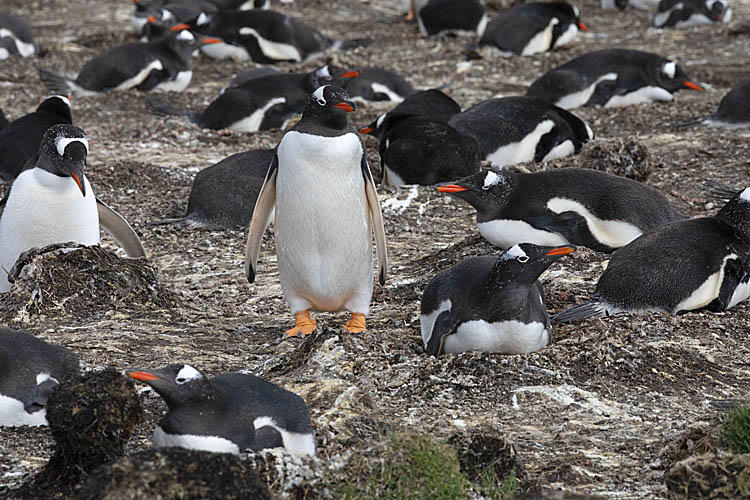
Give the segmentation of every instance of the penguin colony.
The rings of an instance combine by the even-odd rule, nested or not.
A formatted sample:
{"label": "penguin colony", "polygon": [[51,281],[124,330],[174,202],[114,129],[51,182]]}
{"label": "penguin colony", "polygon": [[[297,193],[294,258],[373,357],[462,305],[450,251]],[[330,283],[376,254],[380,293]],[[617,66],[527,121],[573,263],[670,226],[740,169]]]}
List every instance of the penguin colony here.
{"label": "penguin colony", "polygon": [[[596,136],[589,124],[568,110],[583,107],[612,107],[673,101],[678,90],[705,91],[678,62],[654,53],[612,47],[584,54],[538,76],[522,95],[492,98],[462,106],[450,96],[454,89],[426,88],[385,68],[322,64],[311,70],[293,65],[333,53],[344,59],[348,50],[371,50],[378,40],[350,40],[329,36],[296,17],[293,4],[283,13],[269,8],[271,2],[134,0],[133,28],[146,39],[114,46],[83,63],[76,76],[64,76],[40,63],[40,96],[48,95],[35,110],[0,127],[0,179],[11,183],[0,203],[0,266],[9,271],[22,251],[52,243],[100,244],[100,226],[107,230],[131,258],[146,258],[148,245],[122,216],[97,198],[84,170],[90,150],[89,132],[75,126],[75,100],[114,91],[184,92],[202,55],[252,64],[217,93],[203,111],[185,111],[152,99],[147,104],[152,113],[182,116],[197,127],[252,132],[271,129],[284,130],[274,148],[238,152],[197,173],[184,217],[159,222],[185,221],[187,226],[246,230],[245,276],[251,284],[263,275],[263,233],[273,224],[280,285],[294,323],[283,338],[310,337],[319,327],[311,312],[348,312],[342,335],[366,333],[375,283],[387,285],[387,231],[363,140],[377,142],[382,185],[423,184],[460,199],[476,209],[477,231],[499,251],[491,255],[474,256],[435,274],[424,289],[420,306],[420,331],[425,353],[434,356],[473,350],[522,355],[545,348],[553,337],[553,324],[623,313],[725,311],[750,297],[750,186],[723,187],[723,205],[714,215],[692,218],[677,211],[663,192],[644,184],[599,172],[574,168],[527,173],[506,168],[520,162],[543,163],[577,153]],[[153,444],[233,453],[279,447],[298,454],[315,455],[316,443],[307,405],[300,397],[258,377],[242,373],[207,375],[186,361],[164,367],[131,369],[127,375],[152,387],[165,401],[169,409],[154,431]],[[528,3],[490,14],[482,1],[412,0],[405,18],[415,19],[422,36],[473,36],[466,53],[492,48],[481,57],[527,57],[574,43],[579,33],[589,31],[577,6],[564,2]],[[0,327],[0,425],[45,425],[44,404],[52,387],[79,373],[78,355],[27,333]],[[613,254],[591,297],[549,318],[540,276],[562,257],[571,258],[578,247]],[[657,6],[629,4],[652,11],[652,23],[659,28],[730,22],[732,9],[724,2],[663,2]],[[738,128],[750,126],[750,82],[744,81],[725,96],[715,114],[685,125]],[[0,59],[38,55],[30,27],[11,13],[0,13]],[[386,101],[390,108],[367,126],[356,118],[358,107]],[[0,299],[13,285],[1,274]],[[282,64],[281,70],[255,64]]]}

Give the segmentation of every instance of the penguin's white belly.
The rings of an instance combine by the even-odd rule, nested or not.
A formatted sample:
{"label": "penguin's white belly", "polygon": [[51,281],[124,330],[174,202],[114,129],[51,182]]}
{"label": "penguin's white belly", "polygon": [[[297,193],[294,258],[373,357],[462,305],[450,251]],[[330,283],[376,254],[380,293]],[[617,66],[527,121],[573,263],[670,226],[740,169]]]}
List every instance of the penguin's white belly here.
{"label": "penguin's white belly", "polygon": [[280,61],[289,60],[296,62],[300,62],[302,57],[299,51],[294,45],[277,42],[263,38],[255,29],[245,26],[239,29],[239,34],[245,36],[251,36],[255,38],[261,51],[267,58]]}
{"label": "penguin's white belly", "polygon": [[0,427],[6,426],[9,427],[29,425],[30,426],[40,426],[47,425],[46,414],[46,410],[42,409],[36,412],[28,413],[25,410],[22,402],[14,398],[0,394]]}
{"label": "penguin's white belly", "polygon": [[279,272],[282,288],[293,312],[310,308],[323,311],[348,311],[368,314],[373,285],[372,248],[369,209],[367,204],[361,167],[362,148],[358,137],[351,133],[336,137],[326,137],[291,131],[282,138],[277,151],[279,163],[276,185],[276,209],[275,232]]}
{"label": "penguin's white belly", "polygon": [[570,24],[564,33],[558,37],[554,44],[553,48],[557,48],[568,44],[572,42],[578,35],[579,29],[575,22]]}
{"label": "penguin's white belly", "polygon": [[545,28],[545,29],[534,35],[527,43],[520,54],[523,56],[531,55],[549,50],[552,44],[553,30],[555,25],[559,24],[559,20],[553,17]]}
{"label": "penguin's white belly", "polygon": [[157,85],[154,90],[161,91],[166,91],[181,92],[185,90],[191,82],[193,72],[188,70],[179,72],[174,79],[165,81]]}
{"label": "penguin's white belly", "polygon": [[558,246],[571,244],[568,240],[559,233],[538,229],[524,221],[520,220],[504,219],[499,219],[486,222],[478,223],[478,228],[481,236],[495,246],[500,248],[507,249],[518,243],[527,242],[542,246]]}
{"label": "penguin's white belly", "polygon": [[113,88],[113,90],[123,90],[135,87],[139,85],[148,78],[149,75],[152,70],[158,71],[163,69],[163,66],[160,60],[156,59],[151,62],[134,76],[120,83],[120,84]]}
{"label": "penguin's white belly", "polygon": [[542,162],[546,162],[565,157],[571,155],[575,153],[575,147],[572,140],[568,139],[559,144],[555,146],[546,154],[542,160]]}
{"label": "penguin's white belly", "polygon": [[229,440],[218,436],[214,436],[183,434],[168,434],[158,425],[153,433],[153,444],[155,448],[166,447],[179,447],[188,449],[208,451],[218,453],[227,453],[240,454],[239,447],[233,442]]}
{"label": "penguin's white belly", "polygon": [[234,45],[223,42],[218,43],[202,45],[200,49],[202,51],[211,58],[220,59],[231,59],[237,61],[245,61],[250,60],[250,55],[244,47]]}
{"label": "penguin's white belly", "polygon": [[444,353],[458,353],[470,350],[477,350],[510,354],[525,354],[539,350],[546,346],[549,340],[549,333],[545,325],[539,322],[525,323],[514,320],[501,321],[494,323],[489,323],[483,320],[472,320],[459,325],[455,333],[445,337]]}
{"label": "penguin's white belly", "polygon": [[385,173],[383,179],[383,184],[389,186],[400,186],[406,184],[401,177],[397,174],[389,167],[383,163]]}
{"label": "penguin's white belly", "polygon": [[270,417],[266,416],[256,418],[253,422],[255,430],[265,426],[269,426],[278,431],[281,436],[285,449],[294,453],[311,456],[315,455],[315,442],[313,434],[291,432],[281,427]]}
{"label": "penguin's white belly", "polygon": [[598,84],[603,81],[617,80],[617,74],[613,73],[608,73],[598,78],[593,84],[579,91],[567,95],[558,100],[555,104],[557,106],[567,110],[583,106],[587,103],[593,94]]}
{"label": "penguin's white belly", "polygon": [[[98,213],[94,193],[87,179],[83,179],[87,193],[85,198],[71,177],[60,177],[37,168],[21,172],[13,183],[10,195],[0,219],[0,266],[9,271],[21,253],[31,248],[72,241],[86,245],[97,245],[100,240]],[[0,275],[0,292],[7,291],[10,286],[3,271]]]}
{"label": "penguin's white belly", "polygon": [[277,104],[282,104],[286,102],[286,97],[278,97],[270,100],[263,106],[257,109],[250,115],[232,124],[228,128],[245,132],[254,132],[259,131],[267,111]]}
{"label": "penguin's white belly", "polygon": [[745,300],[750,296],[750,281],[745,281],[738,284],[737,287],[734,291],[727,308],[728,309]]}
{"label": "penguin's white belly", "polygon": [[436,310],[430,313],[420,315],[420,321],[421,333],[424,347],[427,348],[429,341],[433,334],[434,325],[437,318],[442,312],[451,310],[452,306],[450,299],[446,299],[441,302]]}
{"label": "penguin's white belly", "polygon": [[[708,305],[719,296],[724,278],[725,266],[727,261],[738,258],[736,254],[732,253],[724,257],[722,264],[719,270],[707,277],[705,281],[686,298],[679,303],[671,313],[676,314],[680,311],[686,311],[699,309]],[[733,294],[730,303],[735,298]]]}
{"label": "penguin's white belly", "polygon": [[574,212],[585,218],[589,232],[598,241],[603,244],[613,248],[618,248],[626,245],[643,234],[641,229],[634,225],[628,222],[616,220],[603,220],[594,215],[583,205],[579,202],[563,198],[552,198],[547,203],[547,208],[552,211],[558,214],[570,211]]}
{"label": "penguin's white belly", "polygon": [[537,125],[533,131],[525,136],[521,141],[504,145],[500,147],[494,152],[488,155],[485,159],[493,163],[498,166],[505,166],[527,161],[533,161],[535,154],[537,145],[542,136],[552,130],[555,123],[551,120],[544,120]]}
{"label": "penguin's white belly", "polygon": [[671,93],[665,89],[655,86],[646,86],[623,95],[616,95],[611,97],[604,107],[618,107],[637,104],[648,103],[655,101],[670,101],[674,98]]}
{"label": "penguin's white belly", "polygon": [[4,28],[0,28],[0,38],[7,37],[12,38],[16,46],[18,53],[23,57],[29,57],[35,54],[37,48],[31,43],[24,42],[17,37],[14,33],[9,30]]}
{"label": "penguin's white belly", "polygon": [[395,102],[399,103],[404,101],[404,98],[392,90],[388,86],[375,82],[371,82],[371,88],[374,93],[381,93],[387,96],[389,100]]}

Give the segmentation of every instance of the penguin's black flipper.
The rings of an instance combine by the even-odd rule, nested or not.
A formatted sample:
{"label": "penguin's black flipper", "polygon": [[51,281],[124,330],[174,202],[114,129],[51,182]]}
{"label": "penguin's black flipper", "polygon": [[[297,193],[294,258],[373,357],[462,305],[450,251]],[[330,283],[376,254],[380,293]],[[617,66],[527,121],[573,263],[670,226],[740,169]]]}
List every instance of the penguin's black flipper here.
{"label": "penguin's black flipper", "polygon": [[734,189],[727,185],[717,181],[705,179],[702,182],[706,194],[718,200],[727,201],[734,197],[739,190]]}
{"label": "penguin's black flipper", "polygon": [[332,40],[331,47],[335,50],[349,50],[360,47],[365,47],[371,45],[375,40],[371,38],[358,38],[360,39],[340,40]]}
{"label": "penguin's black flipper", "polygon": [[572,307],[552,316],[551,315],[551,322],[562,323],[577,321],[593,317],[600,317],[604,316],[601,305],[598,301],[589,301]]}
{"label": "penguin's black flipper", "polygon": [[279,431],[268,425],[255,429],[255,438],[250,447],[253,451],[258,451],[264,449],[271,448],[284,447],[283,439]]}
{"label": "penguin's black flipper", "polygon": [[728,309],[733,295],[740,283],[748,281],[748,276],[739,258],[733,258],[725,263],[723,268],[724,274],[718,297],[706,306],[704,309],[715,312],[720,312]]}
{"label": "penguin's black flipper", "polygon": [[53,94],[66,95],[71,92],[72,88],[70,84],[70,80],[62,76],[40,67],[38,67],[38,72],[41,80]]}
{"label": "penguin's black flipper", "polygon": [[201,113],[189,110],[184,110],[173,107],[167,104],[150,99],[146,99],[146,104],[147,110],[152,113],[159,116],[182,116],[186,118],[191,122],[201,126]]}
{"label": "penguin's black flipper", "polygon": [[438,356],[443,352],[444,340],[447,335],[454,333],[458,323],[458,318],[451,311],[447,310],[441,313],[436,319],[433,326],[430,338],[425,349],[428,355]]}
{"label": "penguin's black flipper", "polygon": [[571,243],[578,246],[584,246],[593,250],[606,253],[612,253],[614,249],[601,243],[593,237],[590,231],[585,217],[573,211],[566,211],[558,214],[551,212],[548,214],[538,215],[525,219],[529,224],[538,229],[561,234]]}

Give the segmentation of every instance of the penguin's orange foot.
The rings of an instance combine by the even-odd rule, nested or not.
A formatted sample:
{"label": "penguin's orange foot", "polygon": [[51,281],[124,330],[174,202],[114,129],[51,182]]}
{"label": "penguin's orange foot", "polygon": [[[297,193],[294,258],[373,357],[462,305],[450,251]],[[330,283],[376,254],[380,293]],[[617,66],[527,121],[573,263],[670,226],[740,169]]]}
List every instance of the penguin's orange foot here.
{"label": "penguin's orange foot", "polygon": [[351,333],[360,333],[364,331],[366,327],[365,315],[360,313],[352,313],[350,320],[342,327],[346,330]]}
{"label": "penguin's orange foot", "polygon": [[295,325],[293,328],[286,331],[286,338],[305,337],[313,333],[317,327],[316,321],[310,318],[310,310],[298,311],[294,316],[295,320]]}

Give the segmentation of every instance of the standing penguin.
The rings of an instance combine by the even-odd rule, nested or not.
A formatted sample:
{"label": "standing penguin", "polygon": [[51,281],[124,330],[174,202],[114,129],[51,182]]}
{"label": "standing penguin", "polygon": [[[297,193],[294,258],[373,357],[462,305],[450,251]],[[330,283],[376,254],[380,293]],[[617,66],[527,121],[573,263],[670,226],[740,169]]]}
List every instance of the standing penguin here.
{"label": "standing penguin", "polygon": [[79,372],[79,357],[65,347],[48,343],[25,332],[0,327],[0,426],[47,425],[45,408],[50,391],[64,379],[77,376]]}
{"label": "standing penguin", "polygon": [[660,0],[657,13],[652,13],[649,17],[652,24],[658,28],[684,28],[730,22],[732,15],[732,11],[726,0]]}
{"label": "standing penguin", "polygon": [[438,186],[438,191],[449,193],[464,200],[476,208],[479,233],[490,243],[501,248],[508,248],[517,243],[528,242],[546,246],[571,244],[587,247],[597,251],[611,252],[658,226],[680,219],[665,197],[656,189],[632,180],[593,170],[565,168],[533,173],[518,173],[505,170],[480,172],[451,184]]}
{"label": "standing penguin", "polygon": [[554,2],[521,4],[501,11],[489,24],[479,42],[480,46],[492,46],[500,50],[504,56],[520,55],[525,56],[552,50],[569,43],[576,37],[579,31],[587,31],[586,25],[580,21],[580,13],[578,8],[565,2]]}
{"label": "standing penguin", "polygon": [[33,36],[29,27],[24,21],[17,17],[7,14],[0,13],[0,60],[7,58],[10,55],[18,55],[22,57],[29,57],[39,52],[39,47],[33,42]]}
{"label": "standing penguin", "polygon": [[600,105],[606,107],[614,107],[658,101],[672,101],[674,92],[685,88],[698,91],[703,91],[701,86],[691,81],[681,66],[676,63],[656,54],[626,49],[603,49],[577,57],[543,75],[533,82],[527,91],[527,96],[538,98],[565,109],[572,109],[577,107]]}
{"label": "standing penguin", "polygon": [[[17,176],[5,198],[0,203],[0,269],[10,271],[21,253],[31,248],[72,241],[86,245],[95,245],[100,243],[99,224],[103,226],[123,247],[130,257],[145,257],[145,252],[137,235],[123,218],[96,198],[83,170],[88,152],[88,140],[84,131],[72,125],[58,124],[49,128],[43,137],[37,159]],[[11,288],[5,271],[0,276],[0,293]]]}
{"label": "standing penguin", "polygon": [[248,235],[245,265],[246,274],[250,284],[255,280],[257,260],[264,231],[271,212],[275,205],[275,233],[279,275],[283,292],[295,319],[295,327],[286,332],[287,337],[312,334],[317,324],[310,317],[310,310],[333,311],[348,310],[352,316],[343,328],[352,333],[364,331],[373,288],[372,250],[371,235],[374,228],[376,243],[380,284],[385,284],[387,269],[386,242],[381,212],[373,180],[367,163],[365,150],[358,135],[349,129],[347,114],[356,109],[345,90],[339,87],[326,85],[313,92],[305,107],[301,120],[282,137],[255,207]]}
{"label": "standing penguin", "polygon": [[18,118],[0,131],[0,179],[11,181],[20,173],[28,160],[38,152],[40,143],[45,133],[50,126],[57,124],[71,124],[72,120],[70,99],[61,95],[54,95],[47,98],[37,107],[36,111]]}
{"label": "standing penguin", "polygon": [[510,165],[526,161],[546,162],[579,152],[583,144],[593,138],[593,132],[586,123],[576,116],[565,110],[538,99],[521,96],[513,96],[491,99],[481,102],[451,117],[447,122],[460,133],[474,138],[480,146],[481,158],[499,166]]}
{"label": "standing penguin", "polygon": [[622,312],[639,313],[654,311],[672,314],[693,310],[723,311],[750,297],[750,187],[734,195],[716,215],[685,220],[666,225],[642,236],[613,254],[606,269],[598,281],[595,292],[590,301],[575,306],[553,316],[553,321],[564,322],[611,315]]}
{"label": "standing penguin", "polygon": [[191,449],[237,454],[250,450],[256,451],[268,448],[282,447],[296,454],[314,455],[316,446],[307,405],[302,398],[259,377],[240,373],[225,373],[209,378],[192,366],[184,364],[173,364],[159,370],[147,371],[128,371],[128,375],[149,385],[166,401],[169,410],[154,431],[153,442],[155,447],[181,447]]}
{"label": "standing penguin", "polygon": [[544,348],[550,341],[550,321],[545,306],[542,287],[537,278],[556,260],[575,251],[575,246],[543,247],[528,243],[513,246],[498,257],[489,255],[469,258],[437,274],[428,284],[422,297],[420,323],[424,347],[428,354],[459,353],[468,350],[478,350],[511,354],[525,354]]}

